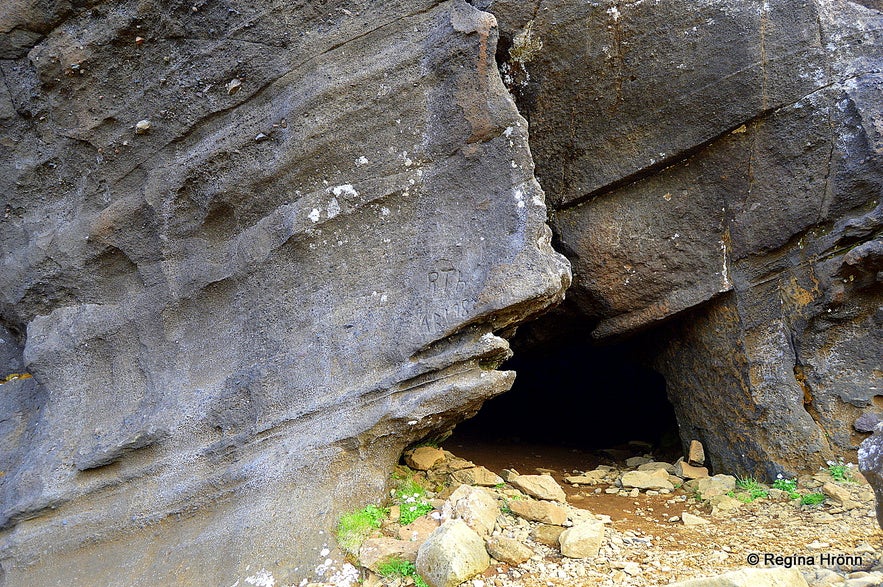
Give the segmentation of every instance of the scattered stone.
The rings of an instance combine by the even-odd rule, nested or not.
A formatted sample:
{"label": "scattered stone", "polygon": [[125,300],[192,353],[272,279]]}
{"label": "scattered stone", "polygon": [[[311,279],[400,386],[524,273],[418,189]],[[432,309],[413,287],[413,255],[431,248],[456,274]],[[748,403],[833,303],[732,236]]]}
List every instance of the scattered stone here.
{"label": "scattered stone", "polygon": [[558,548],[560,535],[565,530],[562,526],[545,524],[541,524],[536,526],[531,533],[531,538],[535,541],[553,548]]}
{"label": "scattered stone", "polygon": [[593,485],[602,482],[606,477],[607,473],[604,471],[594,470],[579,475],[569,476],[564,479],[565,482],[570,484],[585,485]]}
{"label": "scattered stone", "polygon": [[358,554],[360,564],[377,573],[379,566],[383,563],[396,558],[408,561],[412,563],[416,561],[420,543],[387,537],[372,537],[363,541]]}
{"label": "scattered stone", "polygon": [[687,460],[689,464],[702,467],[705,463],[705,457],[704,448],[701,442],[697,440],[692,440],[689,447]]}
{"label": "scattered stone", "polygon": [[477,574],[482,572],[490,566],[490,558],[485,548],[484,542],[463,520],[456,519],[445,522],[431,534],[419,549],[416,559],[416,570],[431,587],[453,587]]}
{"label": "scattered stone", "polygon": [[718,516],[731,512],[740,508],[744,505],[740,500],[726,495],[715,495],[709,499],[712,509],[711,516]]}
{"label": "scattered stone", "polygon": [[853,500],[849,491],[845,488],[829,482],[822,485],[822,492],[829,497],[845,510],[855,509],[861,505]]}
{"label": "scattered stone", "polygon": [[409,524],[398,529],[398,535],[399,539],[413,542],[422,543],[440,524],[439,520],[435,519],[430,515],[425,515],[416,519]]}
{"label": "scattered stone", "polygon": [[681,516],[681,520],[685,526],[692,526],[708,524],[709,522],[703,518],[699,516],[692,514],[688,512],[683,512]]}
{"label": "scattered stone", "polygon": [[696,491],[702,499],[707,500],[714,496],[727,494],[725,493],[735,490],[736,480],[734,476],[718,474],[712,477],[704,478],[688,481],[684,486],[689,490]]}
{"label": "scattered stone", "polygon": [[625,460],[625,463],[628,468],[636,468],[644,464],[651,462],[652,460],[651,458],[640,456],[635,456],[637,457],[632,457]]}
{"label": "scattered stone", "polygon": [[530,559],[534,554],[532,550],[517,540],[502,536],[494,536],[486,539],[486,545],[488,553],[496,560],[512,565],[519,565]]}
{"label": "scattered stone", "polygon": [[566,494],[559,484],[550,475],[520,475],[512,480],[510,483],[525,493],[542,500],[558,501],[562,502],[566,500]]}
{"label": "scattered stone", "polygon": [[527,520],[556,525],[563,525],[567,520],[567,511],[555,504],[547,501],[527,500],[514,500],[509,503],[509,507],[513,513]]}
{"label": "scattered stone", "polygon": [[452,477],[455,482],[471,485],[475,485],[489,487],[495,486],[504,482],[502,478],[486,468],[482,466],[477,466],[456,471],[452,473]]}
{"label": "scattered stone", "polygon": [[520,475],[515,469],[502,469],[501,476],[505,482],[511,483],[512,480]]}
{"label": "scattered stone", "polygon": [[565,556],[571,558],[588,558],[597,556],[600,550],[604,536],[604,524],[598,521],[592,521],[579,524],[562,532],[559,538],[559,542],[561,553]]}
{"label": "scattered stone", "polygon": [[641,465],[637,467],[637,471],[652,471],[660,469],[664,469],[668,474],[673,475],[675,472],[675,468],[672,464],[665,462],[652,461]]}
{"label": "scattered stone", "polygon": [[830,544],[826,542],[822,542],[818,540],[813,540],[812,542],[806,545],[806,548],[810,550],[821,550],[825,549],[830,548]]}
{"label": "scattered stone", "polygon": [[777,568],[748,568],[730,572],[715,577],[701,578],[669,584],[669,587],[808,587],[807,582],[796,568]]}
{"label": "scattered stone", "polygon": [[413,469],[421,471],[426,471],[431,469],[445,458],[444,451],[438,448],[429,446],[421,446],[405,454],[405,463]]}
{"label": "scattered stone", "polygon": [[254,142],[261,142],[266,140],[269,138],[266,134],[261,132],[262,133],[258,133],[254,138]]}
{"label": "scattered stone", "polygon": [[455,519],[461,519],[474,531],[483,536],[490,534],[493,530],[500,511],[495,498],[483,489],[464,484],[457,488],[443,505],[441,513],[442,520]]}
{"label": "scattered stone", "polygon": [[681,460],[680,460],[674,464],[675,470],[675,475],[687,479],[700,479],[709,477],[709,473],[707,467],[695,466]]}
{"label": "scattered stone", "polygon": [[152,123],[149,119],[145,119],[137,122],[135,126],[135,134],[141,135],[146,134],[150,132],[152,128]]}
{"label": "scattered stone", "polygon": [[242,83],[238,78],[234,78],[228,82],[225,86],[226,92],[227,90],[228,95],[232,95],[239,91],[242,85]]}
{"label": "scattered stone", "polygon": [[620,480],[623,488],[648,489],[666,489],[670,490],[674,489],[673,484],[669,481],[667,472],[663,469],[658,469],[654,471],[630,471],[623,474]]}

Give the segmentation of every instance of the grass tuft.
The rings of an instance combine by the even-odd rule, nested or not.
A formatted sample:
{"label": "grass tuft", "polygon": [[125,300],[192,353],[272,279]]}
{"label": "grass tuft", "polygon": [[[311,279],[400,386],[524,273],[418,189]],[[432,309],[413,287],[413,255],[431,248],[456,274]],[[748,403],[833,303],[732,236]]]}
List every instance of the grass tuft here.
{"label": "grass tuft", "polygon": [[388,510],[374,505],[369,505],[359,510],[342,516],[337,527],[337,540],[339,545],[349,553],[356,554],[363,541],[375,530],[380,528],[382,520],[388,515]]}

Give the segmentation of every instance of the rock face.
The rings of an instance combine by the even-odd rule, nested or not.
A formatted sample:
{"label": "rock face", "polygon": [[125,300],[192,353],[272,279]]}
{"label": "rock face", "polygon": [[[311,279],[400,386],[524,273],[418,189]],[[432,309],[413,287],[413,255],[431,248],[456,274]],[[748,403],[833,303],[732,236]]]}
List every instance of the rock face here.
{"label": "rock face", "polygon": [[873,489],[876,503],[876,516],[879,526],[883,529],[883,427],[880,427],[868,438],[863,441],[858,451],[859,467],[861,472]]}
{"label": "rock face", "polygon": [[502,32],[502,68],[522,112],[529,120],[538,176],[554,206],[553,230],[575,269],[567,312],[588,318],[594,338],[608,340],[654,328],[647,341],[649,360],[665,378],[684,442],[699,438],[706,447],[711,468],[774,477],[858,448],[852,423],[865,412],[878,411],[883,290],[880,286],[883,218],[883,137],[881,11],[856,3],[714,0],[696,5],[667,0],[649,3],[546,1],[538,10],[510,0],[478,2],[498,17]]}
{"label": "rock face", "polygon": [[0,416],[0,583],[58,585],[84,582],[147,585],[170,583],[232,585],[259,570],[279,583],[299,582],[295,567],[322,563],[316,558],[342,510],[375,499],[384,489],[386,472],[406,444],[447,428],[511,385],[514,374],[493,369],[510,351],[497,334],[559,300],[569,281],[569,265],[551,249],[543,194],[534,176],[526,129],[493,64],[497,36],[494,17],[463,2],[398,1],[260,6],[242,1],[188,5],[159,1],[54,3],[47,11],[13,0],[0,17],[0,123],[3,127],[0,217],[0,351],[35,377],[3,386]]}

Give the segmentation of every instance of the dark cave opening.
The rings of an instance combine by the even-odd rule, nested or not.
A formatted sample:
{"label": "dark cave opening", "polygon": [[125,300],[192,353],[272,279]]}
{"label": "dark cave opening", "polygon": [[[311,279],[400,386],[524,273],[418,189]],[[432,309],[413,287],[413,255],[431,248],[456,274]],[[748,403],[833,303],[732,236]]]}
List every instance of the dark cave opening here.
{"label": "dark cave opening", "polygon": [[487,402],[475,417],[458,425],[446,446],[473,446],[480,444],[496,446],[540,445],[577,451],[620,456],[652,452],[659,457],[664,455],[679,456],[681,448],[674,408],[667,398],[665,377],[642,364],[640,344],[630,341],[604,345],[597,344],[581,329],[568,329],[567,334],[536,337],[536,328],[530,328],[526,336],[519,333],[511,340],[515,355],[499,368],[517,371],[517,378],[511,390]]}

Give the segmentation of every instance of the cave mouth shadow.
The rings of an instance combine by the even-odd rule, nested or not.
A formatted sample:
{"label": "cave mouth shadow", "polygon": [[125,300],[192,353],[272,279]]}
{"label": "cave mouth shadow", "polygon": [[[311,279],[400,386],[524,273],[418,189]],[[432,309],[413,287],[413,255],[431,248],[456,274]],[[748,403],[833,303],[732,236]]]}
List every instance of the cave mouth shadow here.
{"label": "cave mouth shadow", "polygon": [[451,438],[452,444],[535,445],[556,446],[588,452],[632,448],[634,453],[651,452],[655,455],[676,457],[682,449],[674,409],[668,398],[664,376],[641,364],[641,346],[631,341],[599,346],[586,335],[572,333],[555,339],[520,341],[517,334],[513,340],[514,356],[500,367],[518,373],[511,390],[486,402],[475,417],[458,425]]}

